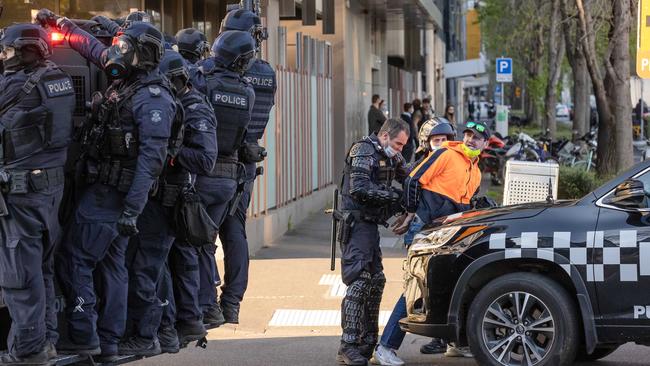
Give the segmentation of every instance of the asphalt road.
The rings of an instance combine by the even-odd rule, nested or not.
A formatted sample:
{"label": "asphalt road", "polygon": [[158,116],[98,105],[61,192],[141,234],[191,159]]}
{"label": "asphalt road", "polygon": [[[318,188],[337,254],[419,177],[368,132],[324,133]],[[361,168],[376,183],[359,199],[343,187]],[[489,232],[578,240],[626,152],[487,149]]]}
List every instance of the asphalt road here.
{"label": "asphalt road", "polygon": [[[270,243],[257,253],[251,260],[249,288],[242,306],[240,322],[238,326],[229,325],[210,331],[207,349],[190,347],[175,355],[163,355],[135,362],[137,366],[196,365],[256,366],[263,365],[336,365],[335,357],[339,342],[340,330],[336,311],[340,309],[341,289],[337,284],[336,272],[329,272],[329,218],[321,213],[314,213],[302,224],[276,242]],[[396,243],[396,238],[388,235],[382,239],[385,271],[388,279],[381,307],[385,318],[402,290],[402,264],[404,252]],[[419,354],[419,347],[429,339],[408,334],[398,354],[410,365],[475,365],[474,359],[455,359]],[[650,348],[627,343],[603,361],[588,364],[602,366],[625,365],[650,365]]]}

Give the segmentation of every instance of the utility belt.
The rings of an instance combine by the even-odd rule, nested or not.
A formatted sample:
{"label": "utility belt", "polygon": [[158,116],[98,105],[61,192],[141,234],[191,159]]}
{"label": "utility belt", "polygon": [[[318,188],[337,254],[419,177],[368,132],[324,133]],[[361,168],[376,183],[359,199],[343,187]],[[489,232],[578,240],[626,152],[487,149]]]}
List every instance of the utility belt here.
{"label": "utility belt", "polygon": [[64,167],[57,167],[51,168],[27,170],[2,170],[0,167],[0,192],[7,194],[24,194],[30,191],[37,192],[47,189],[47,188],[64,184]]}
{"label": "utility belt", "polygon": [[245,175],[245,170],[244,166],[236,161],[225,159],[218,159],[214,166],[212,170],[208,175],[209,177],[224,178],[238,180]]}
{"label": "utility belt", "polygon": [[115,187],[119,192],[126,193],[130,190],[132,184],[135,176],[135,170],[133,169],[123,167],[121,161],[115,159],[115,161],[96,163],[89,160],[86,164],[86,182],[89,184],[99,183],[110,186]]}
{"label": "utility belt", "polygon": [[348,245],[350,238],[352,229],[356,222],[366,222],[386,226],[388,226],[384,218],[361,210],[334,210],[333,214],[338,223],[337,240],[343,245]]}
{"label": "utility belt", "polygon": [[8,209],[3,195],[20,194],[25,194],[29,192],[39,192],[45,190],[50,187],[60,186],[64,184],[65,179],[63,166],[62,167],[49,168],[28,170],[4,170],[0,167],[0,217],[8,215]]}

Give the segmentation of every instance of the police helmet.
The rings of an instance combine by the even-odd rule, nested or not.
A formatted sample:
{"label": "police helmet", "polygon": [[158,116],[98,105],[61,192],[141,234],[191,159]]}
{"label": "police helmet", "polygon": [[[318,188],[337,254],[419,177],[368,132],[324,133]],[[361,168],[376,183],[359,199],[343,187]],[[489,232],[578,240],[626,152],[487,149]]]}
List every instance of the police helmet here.
{"label": "police helmet", "polygon": [[121,33],[118,33],[118,38],[125,36],[129,38],[135,48],[137,59],[137,63],[136,67],[144,69],[151,69],[157,67],[164,53],[164,39],[162,33],[151,24],[144,22],[133,22],[128,24]]}
{"label": "police helmet", "polygon": [[258,47],[260,46],[262,41],[267,39],[268,37],[266,30],[262,25],[260,17],[252,11],[243,9],[237,9],[227,13],[221,24],[220,33],[229,30],[236,30],[249,32],[255,39]]}
{"label": "police helmet", "polygon": [[255,42],[250,34],[246,32],[233,30],[224,32],[219,35],[214,42],[212,47],[213,59],[219,65],[227,69],[237,72],[242,73],[248,70],[252,65],[255,60],[256,46]]}
{"label": "police helmet", "polygon": [[437,135],[446,135],[448,140],[452,140],[455,138],[456,134],[451,124],[447,122],[438,121],[438,123],[431,129],[429,133],[429,137]]}
{"label": "police helmet", "polygon": [[127,15],[125,19],[125,25],[128,25],[128,23],[133,22],[140,22],[151,23],[151,16],[145,12],[143,11],[134,11]]}
{"label": "police helmet", "polygon": [[[42,27],[35,24],[21,23],[23,24],[14,24],[7,27],[0,31],[0,52],[2,52],[3,58],[2,62],[5,71],[16,71],[27,65],[39,60],[43,60],[49,58],[53,52],[48,33]],[[12,55],[8,54],[11,48],[13,48]]]}
{"label": "police helmet", "polygon": [[171,50],[166,50],[164,56],[160,62],[159,66],[159,70],[166,75],[169,80],[174,84],[175,88],[179,91],[185,87],[189,79],[189,74],[183,58],[178,52]]}
{"label": "police helmet", "polygon": [[181,55],[193,63],[194,63],[203,58],[206,58],[209,54],[210,47],[206,37],[203,33],[194,28],[185,28],[176,33],[176,37],[178,44],[178,50]]}

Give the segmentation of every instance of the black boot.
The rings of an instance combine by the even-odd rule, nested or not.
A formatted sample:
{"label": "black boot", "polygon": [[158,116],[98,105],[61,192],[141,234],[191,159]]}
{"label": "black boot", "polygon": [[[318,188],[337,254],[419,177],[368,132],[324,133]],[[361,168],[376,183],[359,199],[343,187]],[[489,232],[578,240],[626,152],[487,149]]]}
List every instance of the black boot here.
{"label": "black boot", "polygon": [[137,336],[134,336],[119,343],[118,348],[118,355],[132,355],[148,357],[160,354],[161,352],[160,342],[156,339],[148,339]]}
{"label": "black boot", "polygon": [[365,357],[366,359],[370,359],[372,356],[375,348],[377,344],[375,343],[366,344],[368,343],[361,343],[358,348],[361,355]]}
{"label": "black boot", "polygon": [[158,333],[158,339],[160,344],[161,352],[166,353],[178,353],[180,349],[179,338],[176,329],[172,326],[167,326],[159,328]]}
{"label": "black boot", "polygon": [[19,357],[15,356],[11,354],[4,354],[0,355],[0,365],[23,366],[49,366],[53,364],[49,359],[47,350],[45,348],[37,353],[31,354],[27,356]]}
{"label": "black boot", "polygon": [[342,342],[338,352],[336,360],[341,364],[352,366],[366,366],[368,361],[359,351],[358,345],[349,343]]}
{"label": "black boot", "polygon": [[218,327],[222,325],[226,322],[221,308],[218,303],[213,305],[208,309],[204,311],[203,316],[203,322],[206,326],[213,327]]}
{"label": "black boot", "polygon": [[432,338],[430,342],[420,347],[420,352],[424,354],[437,354],[446,352],[447,346],[446,341],[445,343],[442,339],[436,338]]}
{"label": "black boot", "polygon": [[225,303],[225,302],[221,304],[223,314],[226,323],[235,324],[239,324],[239,317],[240,305],[238,304],[233,304]]}
{"label": "black boot", "polygon": [[59,354],[68,355],[98,355],[102,352],[100,346],[87,345],[81,344],[77,344],[70,341],[59,341],[56,346],[56,349]]}
{"label": "black boot", "polygon": [[207,332],[202,322],[198,321],[179,321],[176,325],[177,330],[179,339],[181,344],[185,345],[191,342],[200,340],[206,336]]}

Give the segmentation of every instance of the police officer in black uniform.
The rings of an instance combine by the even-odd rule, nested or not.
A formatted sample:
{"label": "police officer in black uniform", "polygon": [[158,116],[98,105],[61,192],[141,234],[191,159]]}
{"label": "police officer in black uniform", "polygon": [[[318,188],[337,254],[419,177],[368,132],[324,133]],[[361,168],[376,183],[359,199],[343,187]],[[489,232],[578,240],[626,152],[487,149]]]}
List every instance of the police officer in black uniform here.
{"label": "police officer in black uniform", "polygon": [[[161,172],[165,162],[172,121],[177,111],[170,82],[156,69],[163,54],[163,36],[154,26],[144,22],[131,22],[109,48],[65,18],[61,18],[44,8],[36,16],[41,24],[57,28],[66,36],[71,47],[87,59],[105,70],[107,76],[115,80],[108,89],[104,98],[96,98],[99,114],[84,136],[85,162],[84,176],[88,186],[82,194],[70,230],[62,244],[57,257],[57,273],[65,296],[69,342],[59,342],[58,351],[67,353],[102,354],[104,362],[114,359],[118,351],[118,344],[125,331],[128,274],[125,264],[125,253],[129,236],[137,234],[137,219],[146,205],[149,193]],[[97,282],[102,304],[97,308],[93,276]]]}
{"label": "police officer in black uniform", "polygon": [[57,215],[63,192],[64,180],[63,170],[73,127],[72,116],[75,100],[71,78],[46,59],[51,56],[52,50],[48,35],[39,25],[15,24],[4,29],[0,36],[0,59],[4,67],[4,74],[0,81],[0,287],[12,319],[11,329],[8,342],[9,352],[0,356],[0,365],[50,365],[49,360],[57,355],[54,346],[58,338],[56,316],[54,311],[53,262],[54,242],[59,239],[60,231]]}
{"label": "police officer in black uniform", "polygon": [[[256,43],[249,33],[240,31],[227,31],[220,34],[215,41],[212,48],[213,55],[211,59],[215,66],[211,71],[205,74],[206,95],[213,106],[218,123],[217,129],[218,147],[218,159],[212,172],[206,176],[197,176],[196,187],[203,200],[212,219],[217,225],[221,225],[226,216],[231,201],[236,194],[238,185],[244,177],[244,167],[239,162],[238,152],[243,144],[255,99],[254,91],[243,76],[255,60]],[[204,313],[203,322],[212,325],[219,325],[225,322],[216,297],[215,283],[217,279],[215,256],[216,243],[206,243],[201,252],[199,260],[200,284],[199,301]]]}
{"label": "police officer in black uniform", "polygon": [[[168,151],[168,157],[166,165],[157,185],[157,192],[148,202],[138,221],[138,235],[131,239],[130,246],[134,253],[132,260],[129,264],[129,307],[128,316],[134,327],[133,335],[119,345],[119,353],[125,355],[151,356],[162,352],[178,352],[179,346],[173,324],[166,324],[162,332],[159,345],[157,334],[163,311],[163,305],[168,307],[174,300],[172,295],[165,299],[159,299],[156,292],[157,286],[165,268],[165,263],[175,236],[170,224],[173,220],[173,209],[179,199],[183,190],[192,185],[193,177],[197,174],[205,175],[212,171],[217,155],[216,121],[213,110],[205,97],[191,86],[183,58],[175,51],[167,50],[159,66],[159,70],[164,73],[171,82],[184,111],[184,119],[174,123]],[[200,324],[201,316],[197,305],[191,319]]]}
{"label": "police officer in black uniform", "polygon": [[341,186],[342,210],[350,220],[342,223],[340,239],[342,247],[341,271],[343,283],[348,286],[342,305],[341,325],[343,330],[337,361],[350,365],[366,365],[378,340],[378,320],[380,303],[385,283],[383,271],[378,224],[385,224],[389,217],[403,211],[400,205],[401,195],[392,185],[393,180],[403,180],[407,175],[405,162],[400,153],[403,147],[408,141],[410,127],[403,120],[391,119],[384,123],[377,135],[373,134],[362,139],[352,146],[346,158],[346,166]]}
{"label": "police officer in black uniform", "polygon": [[[245,141],[239,155],[240,161],[244,163],[246,171],[245,182],[241,188],[242,194],[233,215],[228,215],[220,228],[219,233],[224,251],[224,283],[221,288],[220,304],[226,323],[238,324],[239,320],[239,308],[248,284],[249,254],[245,228],[247,212],[255,179],[257,175],[256,164],[264,159],[266,151],[257,143],[263,136],[274,101],[276,86],[276,78],[274,70],[266,61],[256,58],[252,66],[245,74],[245,78],[253,87],[255,91],[255,101]],[[255,39],[259,53],[262,41],[266,39],[266,32],[262,25],[259,17],[251,11],[242,9],[229,11],[222,22],[221,32],[232,30],[248,31]]]}

